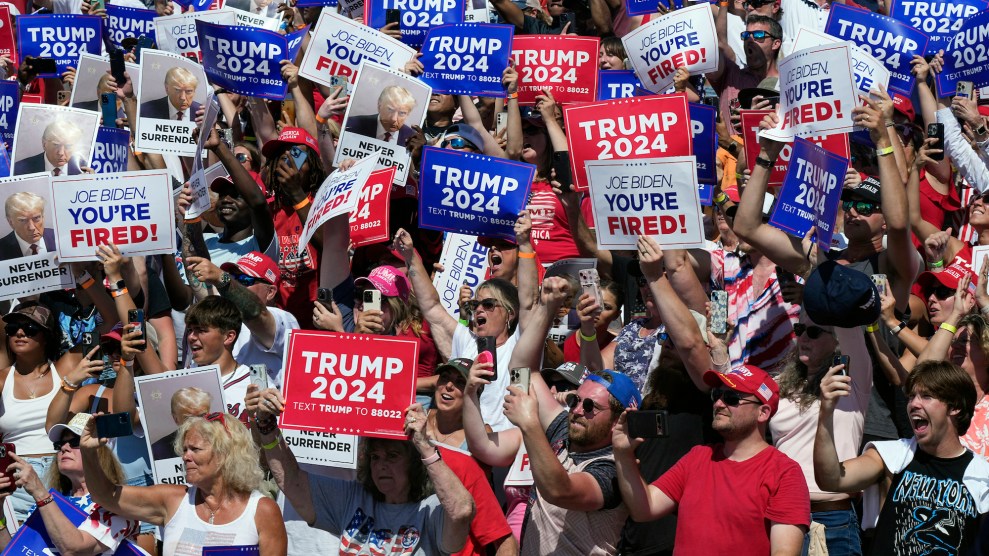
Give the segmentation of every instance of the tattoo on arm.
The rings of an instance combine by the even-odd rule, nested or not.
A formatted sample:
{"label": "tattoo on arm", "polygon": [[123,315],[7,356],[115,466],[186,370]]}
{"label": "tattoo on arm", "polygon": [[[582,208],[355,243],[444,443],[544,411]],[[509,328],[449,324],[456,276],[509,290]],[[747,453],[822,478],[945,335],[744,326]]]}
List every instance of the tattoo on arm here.
{"label": "tattoo on arm", "polygon": [[234,303],[240,311],[245,322],[248,322],[258,318],[266,308],[260,301],[255,294],[239,283],[232,280],[226,288],[221,291],[221,296],[229,300]]}

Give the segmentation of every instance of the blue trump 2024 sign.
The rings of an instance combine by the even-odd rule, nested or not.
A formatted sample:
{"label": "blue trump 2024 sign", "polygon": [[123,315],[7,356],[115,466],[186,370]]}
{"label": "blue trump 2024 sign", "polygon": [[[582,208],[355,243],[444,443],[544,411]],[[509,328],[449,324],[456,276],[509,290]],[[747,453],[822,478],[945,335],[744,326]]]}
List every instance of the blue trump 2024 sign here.
{"label": "blue trump 2024 sign", "polygon": [[611,100],[621,98],[630,98],[634,96],[647,96],[653,93],[644,89],[638,78],[632,70],[599,70],[598,75],[598,88],[596,98],[599,101]]}
{"label": "blue trump 2024 sign", "polygon": [[128,171],[128,156],[130,135],[129,130],[112,127],[101,126],[98,130],[94,146],[92,160],[90,166],[97,173],[116,173]]}
{"label": "blue trump 2024 sign", "polygon": [[14,138],[14,133],[20,101],[20,95],[19,86],[17,81],[0,81],[0,135],[8,153],[12,149]]}
{"label": "blue trump 2024 sign", "polygon": [[400,25],[403,44],[419,49],[423,44],[429,28],[446,24],[464,23],[464,2],[459,0],[365,0],[365,24],[374,29],[380,29],[386,25],[387,10],[395,9],[400,11],[401,15]]}
{"label": "blue trump 2024 sign", "polygon": [[112,4],[106,4],[107,18],[106,22],[111,42],[118,48],[123,48],[122,41],[129,37],[137,38],[144,35],[156,41],[154,18],[158,16],[155,10],[140,9]]}
{"label": "blue trump 2024 sign", "polygon": [[929,41],[926,53],[931,55],[936,54],[939,50],[946,49],[948,43],[968,19],[989,8],[989,3],[984,0],[895,0],[890,7],[890,16],[924,33],[929,37]]}
{"label": "blue trump 2024 sign", "polygon": [[717,142],[717,135],[715,130],[717,114],[715,108],[703,104],[689,103],[688,107],[691,120],[694,153],[696,161],[701,204],[711,206],[713,199],[713,185],[717,180],[716,164]]}
{"label": "blue trump 2024 sign", "polygon": [[989,12],[983,12],[965,22],[960,31],[950,41],[945,53],[945,62],[943,71],[936,76],[938,94],[942,97],[954,95],[958,81],[972,81],[977,88],[989,85]]}
{"label": "blue trump 2024 sign", "polygon": [[434,93],[474,95],[505,98],[506,94],[501,84],[502,73],[508,66],[514,28],[509,25],[466,23],[434,27],[429,30],[423,46],[420,61],[425,69],[419,79],[432,87]]}
{"label": "blue trump 2024 sign", "polygon": [[818,246],[825,251],[830,249],[843,182],[849,161],[797,136],[793,145],[790,163],[781,191],[769,223],[774,226],[796,237],[802,238],[813,226],[817,227],[816,233]]}
{"label": "blue trump 2024 sign", "polygon": [[80,53],[85,52],[99,55],[101,51],[102,33],[102,18],[98,16],[59,14],[55,15],[29,15],[17,17],[18,44],[20,61],[22,64],[27,56],[55,59],[57,67],[56,74],[39,74],[40,77],[59,77],[68,67],[77,65]]}
{"label": "blue trump 2024 sign", "polygon": [[202,54],[202,62],[209,81],[236,93],[275,100],[283,100],[286,94],[287,84],[282,78],[280,61],[293,59],[308,28],[287,35],[247,26],[232,26],[196,21],[197,33]]}
{"label": "blue trump 2024 sign", "polygon": [[420,180],[420,226],[430,229],[462,233],[484,237],[495,237],[515,241],[514,226],[520,211],[525,207],[536,166],[530,164],[434,147],[425,147],[423,151]]}

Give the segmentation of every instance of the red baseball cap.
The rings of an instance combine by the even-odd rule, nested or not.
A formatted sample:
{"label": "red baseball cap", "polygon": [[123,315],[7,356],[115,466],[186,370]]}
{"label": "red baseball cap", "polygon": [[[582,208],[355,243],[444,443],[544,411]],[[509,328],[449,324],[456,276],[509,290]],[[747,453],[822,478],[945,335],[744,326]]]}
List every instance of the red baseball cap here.
{"label": "red baseball cap", "polygon": [[310,147],[318,156],[320,153],[317,142],[308,132],[301,128],[295,127],[284,127],[278,138],[267,142],[263,146],[261,150],[262,154],[268,158],[273,157],[278,150],[285,147],[293,145],[302,145]]}
{"label": "red baseball cap", "polygon": [[909,98],[898,94],[894,94],[893,99],[894,109],[899,112],[913,122],[916,116],[914,108]]}
{"label": "red baseball cap", "polygon": [[355,286],[363,285],[372,287],[388,297],[400,297],[402,300],[407,301],[411,290],[411,286],[406,275],[393,266],[385,265],[374,268],[367,277],[362,277],[355,280]]}
{"label": "red baseball cap", "polygon": [[976,284],[978,276],[970,269],[958,264],[951,264],[939,272],[934,272],[926,271],[920,274],[916,282],[920,287],[925,297],[929,295],[939,284],[952,289],[956,289],[959,283],[963,278],[967,274],[971,275],[972,281],[969,287],[971,289]]}
{"label": "red baseball cap", "polygon": [[276,263],[270,257],[255,251],[253,251],[241,257],[236,263],[224,263],[220,268],[225,271],[231,273],[238,273],[264,280],[273,285],[277,285],[280,278],[280,271]]}
{"label": "red baseball cap", "polygon": [[779,388],[775,380],[760,368],[750,365],[742,365],[724,374],[711,370],[707,371],[703,376],[704,382],[712,388],[726,386],[730,389],[744,393],[754,395],[764,403],[771,407],[771,416],[777,412],[779,403]]}

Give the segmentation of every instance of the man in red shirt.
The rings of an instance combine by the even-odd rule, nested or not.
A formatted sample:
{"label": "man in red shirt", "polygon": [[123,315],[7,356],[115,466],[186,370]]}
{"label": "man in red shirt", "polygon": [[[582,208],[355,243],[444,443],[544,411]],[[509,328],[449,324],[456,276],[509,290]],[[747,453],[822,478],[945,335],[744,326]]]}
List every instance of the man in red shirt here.
{"label": "man in red shirt", "polygon": [[731,554],[735,555],[799,554],[810,519],[809,493],[799,465],[765,441],[766,426],[779,404],[778,386],[769,375],[757,367],[746,365],[723,374],[708,370],[703,379],[712,389],[714,412],[712,428],[724,437],[724,444],[697,446],[652,484],[646,484],[639,471],[634,450],[643,440],[628,437],[627,411],[613,430],[613,444],[621,493],[634,522],[649,522],[676,511],[678,515],[674,554]]}

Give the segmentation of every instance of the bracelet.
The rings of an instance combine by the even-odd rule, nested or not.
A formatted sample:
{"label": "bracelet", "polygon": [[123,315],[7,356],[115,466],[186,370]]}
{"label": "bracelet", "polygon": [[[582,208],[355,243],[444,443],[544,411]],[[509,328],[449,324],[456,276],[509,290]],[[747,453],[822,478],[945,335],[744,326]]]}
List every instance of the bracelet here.
{"label": "bracelet", "polygon": [[888,128],[893,127],[895,126],[895,122],[891,120],[887,120],[885,123],[885,127]]}
{"label": "bracelet", "polygon": [[929,264],[928,267],[930,269],[938,269],[943,267],[944,266],[944,262],[943,260],[939,260],[937,261]]}
{"label": "bracelet", "polygon": [[901,321],[895,326],[890,328],[890,330],[894,335],[898,335],[904,328],[906,328],[907,323],[903,321]]}
{"label": "bracelet", "polygon": [[979,128],[975,130],[975,132],[977,136],[981,136],[986,135],[989,131],[985,125],[984,125]]}
{"label": "bracelet", "polygon": [[187,224],[191,224],[198,223],[201,221],[201,217],[196,217],[191,219],[187,218],[183,221]]}
{"label": "bracelet", "polygon": [[92,286],[92,285],[96,283],[94,278],[90,277],[89,279],[78,285],[81,289],[85,290]]}
{"label": "bracelet", "polygon": [[728,196],[723,192],[721,192],[714,198],[714,202],[719,205],[723,204],[724,202],[728,200]]}
{"label": "bracelet", "polygon": [[585,342],[592,342],[596,341],[597,337],[596,331],[593,335],[589,336],[585,336],[582,332],[583,331],[578,330],[578,333],[581,340]]}
{"label": "bracelet", "polygon": [[434,454],[426,458],[422,458],[421,460],[424,466],[428,466],[442,459],[440,452],[438,448],[436,448]]}
{"label": "bracelet", "polygon": [[729,2],[725,2],[719,2],[718,5],[723,8],[727,7],[729,6]]}
{"label": "bracelet", "polygon": [[308,196],[303,200],[292,207],[296,211],[300,210],[310,204],[310,200]]}
{"label": "bracelet", "polygon": [[327,120],[326,119],[321,117],[317,112],[315,115],[315,120],[320,124],[325,124]]}
{"label": "bracelet", "polygon": [[259,433],[265,435],[269,434],[274,431],[277,427],[277,422],[274,418],[269,421],[256,421],[257,429]]}
{"label": "bracelet", "polygon": [[876,150],[876,154],[881,157],[883,156],[887,156],[894,153],[894,149],[891,145],[887,147],[883,148],[877,148]]}
{"label": "bracelet", "polygon": [[40,508],[52,503],[54,499],[52,495],[50,493],[47,497],[41,500],[36,500],[36,507],[40,509]]}
{"label": "bracelet", "polygon": [[755,162],[757,165],[769,170],[773,169],[774,162],[770,160],[760,156],[756,158]]}
{"label": "bracelet", "polygon": [[870,333],[874,333],[878,331],[879,329],[879,325],[878,321],[866,326],[866,332]]}
{"label": "bracelet", "polygon": [[273,441],[267,444],[264,444],[261,446],[264,450],[269,451],[277,447],[279,444],[282,438],[280,434],[278,434]]}
{"label": "bracelet", "polygon": [[948,331],[954,335],[957,331],[957,327],[953,325],[947,323],[943,323],[939,326],[939,330],[944,330]]}
{"label": "bracelet", "polygon": [[121,296],[126,295],[129,293],[128,289],[125,287],[122,289],[110,292],[111,297],[115,299],[116,298]]}
{"label": "bracelet", "polygon": [[518,99],[518,91],[512,93],[508,93],[506,98],[509,99]]}
{"label": "bracelet", "polygon": [[533,252],[521,252],[521,251],[517,254],[518,258],[527,259],[535,259],[537,253]]}
{"label": "bracelet", "polygon": [[69,383],[63,376],[62,381],[61,390],[69,394],[73,393],[79,389],[80,385],[76,385]]}

